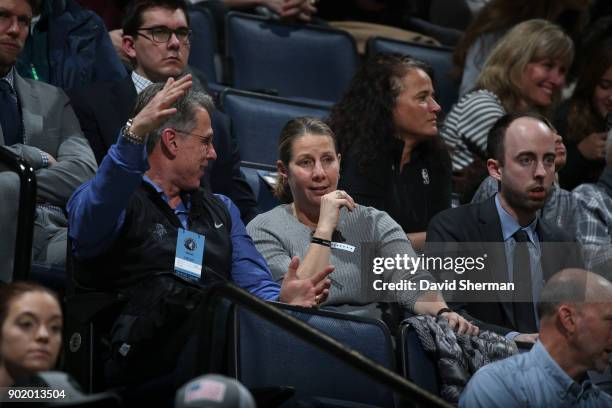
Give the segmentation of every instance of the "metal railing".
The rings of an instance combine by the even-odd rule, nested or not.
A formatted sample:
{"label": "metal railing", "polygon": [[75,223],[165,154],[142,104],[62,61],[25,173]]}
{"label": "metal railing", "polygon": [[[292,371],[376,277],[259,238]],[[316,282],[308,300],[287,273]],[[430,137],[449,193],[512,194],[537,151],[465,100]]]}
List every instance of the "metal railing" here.
{"label": "metal railing", "polygon": [[[356,351],[349,349],[344,345],[331,337],[317,330],[268,303],[229,283],[212,286],[204,300],[204,308],[207,324],[203,324],[202,331],[203,350],[213,353],[214,325],[210,323],[214,320],[216,304],[222,299],[226,299],[239,306],[296,336],[349,365],[352,368],[368,376],[375,381],[388,387],[398,394],[419,405],[430,407],[443,407],[448,408],[452,406],[437,396],[430,393],[392,371],[377,364]],[[211,355],[206,353],[200,356],[200,363],[204,369],[211,367]]]}

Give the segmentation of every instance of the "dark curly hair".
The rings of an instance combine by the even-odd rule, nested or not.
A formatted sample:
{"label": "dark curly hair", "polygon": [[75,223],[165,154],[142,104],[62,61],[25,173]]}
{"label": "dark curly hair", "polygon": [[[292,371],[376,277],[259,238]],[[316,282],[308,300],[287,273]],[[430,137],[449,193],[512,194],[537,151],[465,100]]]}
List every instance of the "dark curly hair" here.
{"label": "dark curly hair", "polygon": [[[397,96],[403,91],[402,79],[410,70],[417,69],[423,70],[433,79],[433,70],[425,63],[410,57],[398,54],[377,54],[365,62],[356,73],[351,82],[348,90],[341,99],[333,108],[327,122],[335,134],[339,153],[345,156],[349,150],[359,159],[359,166],[362,171],[371,163],[387,159],[398,147],[401,142],[397,139],[393,113]],[[435,137],[434,142],[436,148],[440,148],[441,142]]]}

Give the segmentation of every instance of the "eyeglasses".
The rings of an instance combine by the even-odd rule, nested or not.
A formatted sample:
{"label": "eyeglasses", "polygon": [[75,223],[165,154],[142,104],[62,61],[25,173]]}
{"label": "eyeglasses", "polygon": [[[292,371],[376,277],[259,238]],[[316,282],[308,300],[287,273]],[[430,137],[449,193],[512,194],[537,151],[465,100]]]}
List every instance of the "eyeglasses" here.
{"label": "eyeglasses", "polygon": [[186,28],[180,28],[173,30],[165,26],[156,26],[158,27],[141,28],[136,31],[146,31],[150,33],[150,37],[143,34],[138,34],[156,43],[167,43],[171,38],[173,33],[179,41],[184,44],[188,44],[193,30]]}
{"label": "eyeglasses", "polygon": [[213,144],[213,140],[212,136],[197,134],[199,133],[189,132],[178,129],[175,128],[174,130],[179,133],[187,135],[192,135],[197,137],[207,149]]}

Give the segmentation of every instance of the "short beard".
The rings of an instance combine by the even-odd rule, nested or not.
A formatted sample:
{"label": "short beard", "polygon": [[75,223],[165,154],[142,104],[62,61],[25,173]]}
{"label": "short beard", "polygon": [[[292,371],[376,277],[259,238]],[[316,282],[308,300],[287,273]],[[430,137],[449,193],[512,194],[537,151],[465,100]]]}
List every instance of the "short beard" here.
{"label": "short beard", "polygon": [[530,200],[526,194],[518,193],[508,189],[502,189],[501,193],[508,205],[516,211],[519,212],[531,213],[535,214],[539,210],[544,207],[547,201],[550,196],[552,189],[548,190],[545,197],[541,202],[537,201]]}

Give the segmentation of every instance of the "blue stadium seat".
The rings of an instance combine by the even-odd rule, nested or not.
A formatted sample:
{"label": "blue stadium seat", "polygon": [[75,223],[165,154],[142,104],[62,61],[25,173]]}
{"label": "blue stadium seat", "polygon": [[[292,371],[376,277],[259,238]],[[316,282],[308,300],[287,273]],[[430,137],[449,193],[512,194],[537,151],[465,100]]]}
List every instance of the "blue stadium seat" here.
{"label": "blue stadium seat", "polygon": [[439,377],[437,373],[436,356],[429,355],[423,348],[421,342],[413,326],[408,323],[403,323],[400,329],[400,345],[399,349],[403,375],[420,387],[430,392],[435,395],[440,395],[440,390]]}
{"label": "blue stadium seat", "polygon": [[267,183],[266,178],[275,178],[276,168],[273,166],[255,163],[245,162],[241,162],[241,172],[254,193],[257,201],[257,206],[260,213],[267,212],[280,204],[280,202],[273,194],[270,185]]}
{"label": "blue stadium seat", "polygon": [[317,100],[338,101],[347,87],[359,63],[358,56],[353,38],[346,32],[329,28],[300,24],[288,24],[273,20],[267,20],[261,17],[232,12],[227,15],[226,30],[226,55],[230,58],[233,86],[240,89],[274,94],[284,97],[296,97]]}
{"label": "blue stadium seat", "polygon": [[219,83],[217,71],[215,63],[215,57],[218,52],[217,47],[215,25],[214,20],[209,11],[203,8],[190,8],[188,12],[190,20],[190,26],[192,30],[192,36],[190,40],[191,48],[190,47],[189,65],[204,73],[211,84],[215,84]]}
{"label": "blue stadium seat", "polygon": [[[242,309],[238,308],[235,315],[235,343],[233,357],[236,377],[249,388],[288,386],[295,388],[295,396],[296,400],[315,399],[333,406],[368,406],[391,407],[395,406],[394,395],[388,388],[355,371],[340,361],[298,338],[286,332],[277,326]],[[390,335],[386,326],[382,321],[316,309],[307,309],[279,304],[287,313],[330,336],[349,348],[358,352],[384,367],[393,370],[394,360]]]}
{"label": "blue stadium seat", "polygon": [[281,131],[287,121],[293,118],[303,116],[310,116],[322,118],[329,114],[329,108],[323,105],[318,105],[265,95],[231,89],[226,89],[221,95],[221,109],[232,118],[232,131],[239,148],[240,156],[243,161],[271,165],[275,165],[277,158],[277,142]]}
{"label": "blue stadium seat", "polygon": [[367,54],[372,55],[379,53],[397,53],[410,56],[425,62],[429,64],[434,70],[434,87],[437,95],[437,99],[441,106],[443,112],[448,113],[458,97],[458,85],[452,78],[451,73],[453,68],[452,55],[452,49],[447,47],[438,47],[400,41],[379,37],[373,37],[368,40],[367,47]]}

